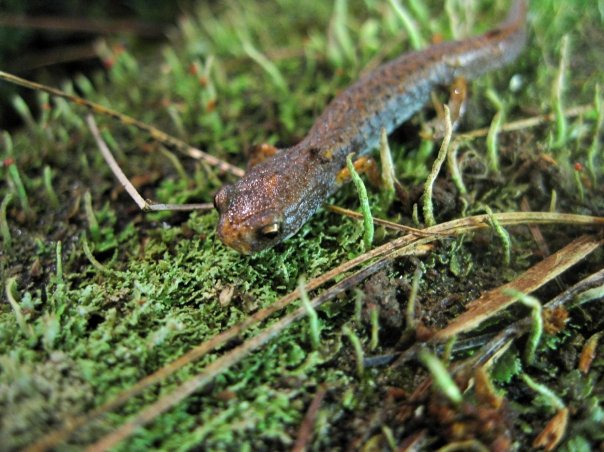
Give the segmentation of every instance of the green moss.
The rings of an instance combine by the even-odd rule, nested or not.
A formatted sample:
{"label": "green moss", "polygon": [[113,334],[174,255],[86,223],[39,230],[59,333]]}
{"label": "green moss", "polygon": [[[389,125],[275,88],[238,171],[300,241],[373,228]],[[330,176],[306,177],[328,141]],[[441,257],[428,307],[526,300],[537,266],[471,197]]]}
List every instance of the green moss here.
{"label": "green moss", "polygon": [[[0,307],[0,433],[10,448],[23,447],[71,417],[90,411],[205,340],[242,321],[295,288],[301,275],[308,280],[363,252],[363,225],[322,210],[296,236],[275,248],[247,258],[225,247],[215,238],[216,213],[174,214],[141,214],[117,185],[95,148],[79,107],[51,100],[52,108],[22,131],[13,133],[11,150],[4,146],[0,158],[14,158],[20,184],[15,183],[15,170],[4,167],[0,194],[7,219],[2,231],[5,251],[0,266],[5,283],[16,276],[15,298],[21,307],[20,323],[7,302]],[[166,130],[211,153],[243,166],[247,147],[264,141],[289,146],[302,137],[328,99],[355,79],[366,65],[386,60],[411,47],[388,1],[331,2],[280,1],[201,5],[196,15],[184,17],[167,45],[149,58],[109,44],[101,52],[114,63],[107,73],[76,79],[75,86],[89,98]],[[393,371],[367,367],[359,379],[359,357],[400,352],[399,331],[380,323],[379,336],[369,320],[354,323],[355,351],[342,329],[355,318],[354,296],[349,292],[318,311],[322,340],[314,352],[307,322],[299,322],[223,374],[210,385],[164,413],[117,447],[122,450],[194,448],[259,450],[291,447],[318,386],[325,383],[328,393],[317,415],[313,447],[333,450],[379,432],[375,419],[388,426],[398,444],[423,425],[401,425],[395,416],[400,406],[389,404],[387,387],[415,389],[417,363]],[[532,210],[548,210],[554,189],[559,211],[593,214],[604,210],[603,175],[602,156],[592,150],[598,140],[595,114],[567,119],[565,148],[552,148],[555,123],[499,135],[496,148],[501,178],[485,178],[487,139],[468,141],[459,149],[467,195],[461,200],[447,175],[441,175],[434,186],[436,221],[484,210],[520,210],[521,199],[528,197]],[[595,84],[602,83],[602,19],[594,2],[550,2],[532,6],[530,44],[518,62],[473,82],[463,130],[487,127],[496,111],[487,96],[492,89],[505,105],[507,121],[553,110],[551,84],[557,75],[561,35],[569,33],[572,52],[563,95],[564,107],[594,103]],[[509,228],[510,266],[502,270],[502,244],[493,231],[446,240],[421,260],[425,267],[417,295],[417,314],[426,326],[440,327],[464,309],[465,303],[514,277],[538,260],[532,239],[520,228]],[[565,447],[602,440],[596,423],[601,421],[603,391],[593,382],[603,363],[595,360],[593,374],[580,375],[572,367],[581,345],[572,338],[590,336],[599,327],[590,305],[573,312],[565,334],[545,338],[537,352],[533,377],[563,397],[568,406],[582,407],[571,421]],[[179,157],[182,168],[159,150],[161,146],[135,130],[99,116],[99,123],[112,133],[108,139],[127,175],[139,178],[141,195],[165,203],[209,201],[219,185],[231,180],[206,165]],[[399,179],[409,191],[404,200],[381,209],[379,193],[368,193],[374,212],[412,225],[411,214],[438,146],[415,138],[428,108],[390,139]],[[94,441],[199,372],[225,352],[218,350],[189,365],[69,439],[74,446]],[[517,443],[527,445],[542,426],[544,408],[517,389],[520,366],[516,352],[507,352],[494,374],[506,393],[513,414],[531,433],[518,429]],[[389,269],[400,306],[407,301],[416,265],[401,259]],[[452,24],[438,2],[429,2],[429,15],[418,21],[422,38],[428,42],[433,30],[449,30]],[[572,228],[541,228],[554,251],[578,234]],[[476,10],[476,30],[495,24],[506,6],[499,2],[497,8]],[[596,253],[562,284],[569,284],[603,266],[602,252]],[[343,206],[356,206],[355,190],[347,185],[334,199]],[[583,193],[577,189],[574,165],[589,158],[591,175],[579,173]],[[490,322],[488,328],[498,330],[518,309]],[[444,431],[430,430],[432,444],[445,444]],[[547,287],[538,299],[546,301],[557,293],[558,287]],[[519,92],[507,88],[514,73],[521,77]],[[48,194],[49,174],[59,207],[54,208]],[[259,324],[241,335],[242,342],[266,326]],[[85,209],[85,192],[91,191],[90,209]],[[57,242],[61,242],[61,265],[57,266]],[[391,237],[381,230],[376,241]],[[561,364],[560,353],[571,356]]]}

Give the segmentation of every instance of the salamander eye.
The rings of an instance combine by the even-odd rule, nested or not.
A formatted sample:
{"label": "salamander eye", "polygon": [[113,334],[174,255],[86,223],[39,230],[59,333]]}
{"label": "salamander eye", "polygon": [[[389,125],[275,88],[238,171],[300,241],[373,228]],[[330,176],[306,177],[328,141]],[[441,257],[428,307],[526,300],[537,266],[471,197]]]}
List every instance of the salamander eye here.
{"label": "salamander eye", "polygon": [[265,226],[260,229],[260,233],[264,236],[264,238],[270,239],[274,239],[275,238],[279,235],[281,227],[280,223],[272,223]]}

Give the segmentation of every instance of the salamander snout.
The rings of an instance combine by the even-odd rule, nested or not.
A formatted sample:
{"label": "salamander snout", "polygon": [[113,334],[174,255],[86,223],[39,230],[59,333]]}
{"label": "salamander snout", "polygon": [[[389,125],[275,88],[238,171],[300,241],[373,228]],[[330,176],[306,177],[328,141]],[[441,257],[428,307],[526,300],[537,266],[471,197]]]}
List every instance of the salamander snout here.
{"label": "salamander snout", "polygon": [[214,198],[214,204],[220,215],[217,227],[217,235],[224,244],[244,254],[254,253],[272,246],[284,239],[283,220],[271,209],[256,209],[258,199],[239,196],[235,187],[231,186],[225,186],[217,192]]}

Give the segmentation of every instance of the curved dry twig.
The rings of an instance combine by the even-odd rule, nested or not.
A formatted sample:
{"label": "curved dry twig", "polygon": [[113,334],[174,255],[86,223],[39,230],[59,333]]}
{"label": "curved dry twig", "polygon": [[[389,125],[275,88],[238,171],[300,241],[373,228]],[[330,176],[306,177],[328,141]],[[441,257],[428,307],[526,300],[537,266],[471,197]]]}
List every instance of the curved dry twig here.
{"label": "curved dry twig", "polygon": [[205,161],[209,164],[218,168],[222,171],[230,173],[238,177],[243,176],[244,172],[241,168],[237,167],[201,150],[193,147],[184,141],[134,118],[104,106],[74,95],[69,94],[59,89],[30,81],[6,72],[0,70],[0,79],[30,89],[45,92],[54,96],[65,99],[77,105],[86,107],[92,111],[116,119],[126,125],[131,125],[142,131],[146,132],[154,139],[177,149],[192,158]]}

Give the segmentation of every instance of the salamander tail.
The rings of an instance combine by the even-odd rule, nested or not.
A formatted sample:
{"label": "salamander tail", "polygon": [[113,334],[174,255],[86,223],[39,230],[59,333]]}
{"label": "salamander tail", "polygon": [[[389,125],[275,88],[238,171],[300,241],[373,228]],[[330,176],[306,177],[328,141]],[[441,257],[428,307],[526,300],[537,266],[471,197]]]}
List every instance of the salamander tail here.
{"label": "salamander tail", "polygon": [[501,28],[518,27],[525,27],[528,8],[528,0],[514,0],[514,2],[510,8],[507,15],[505,21],[501,24]]}

